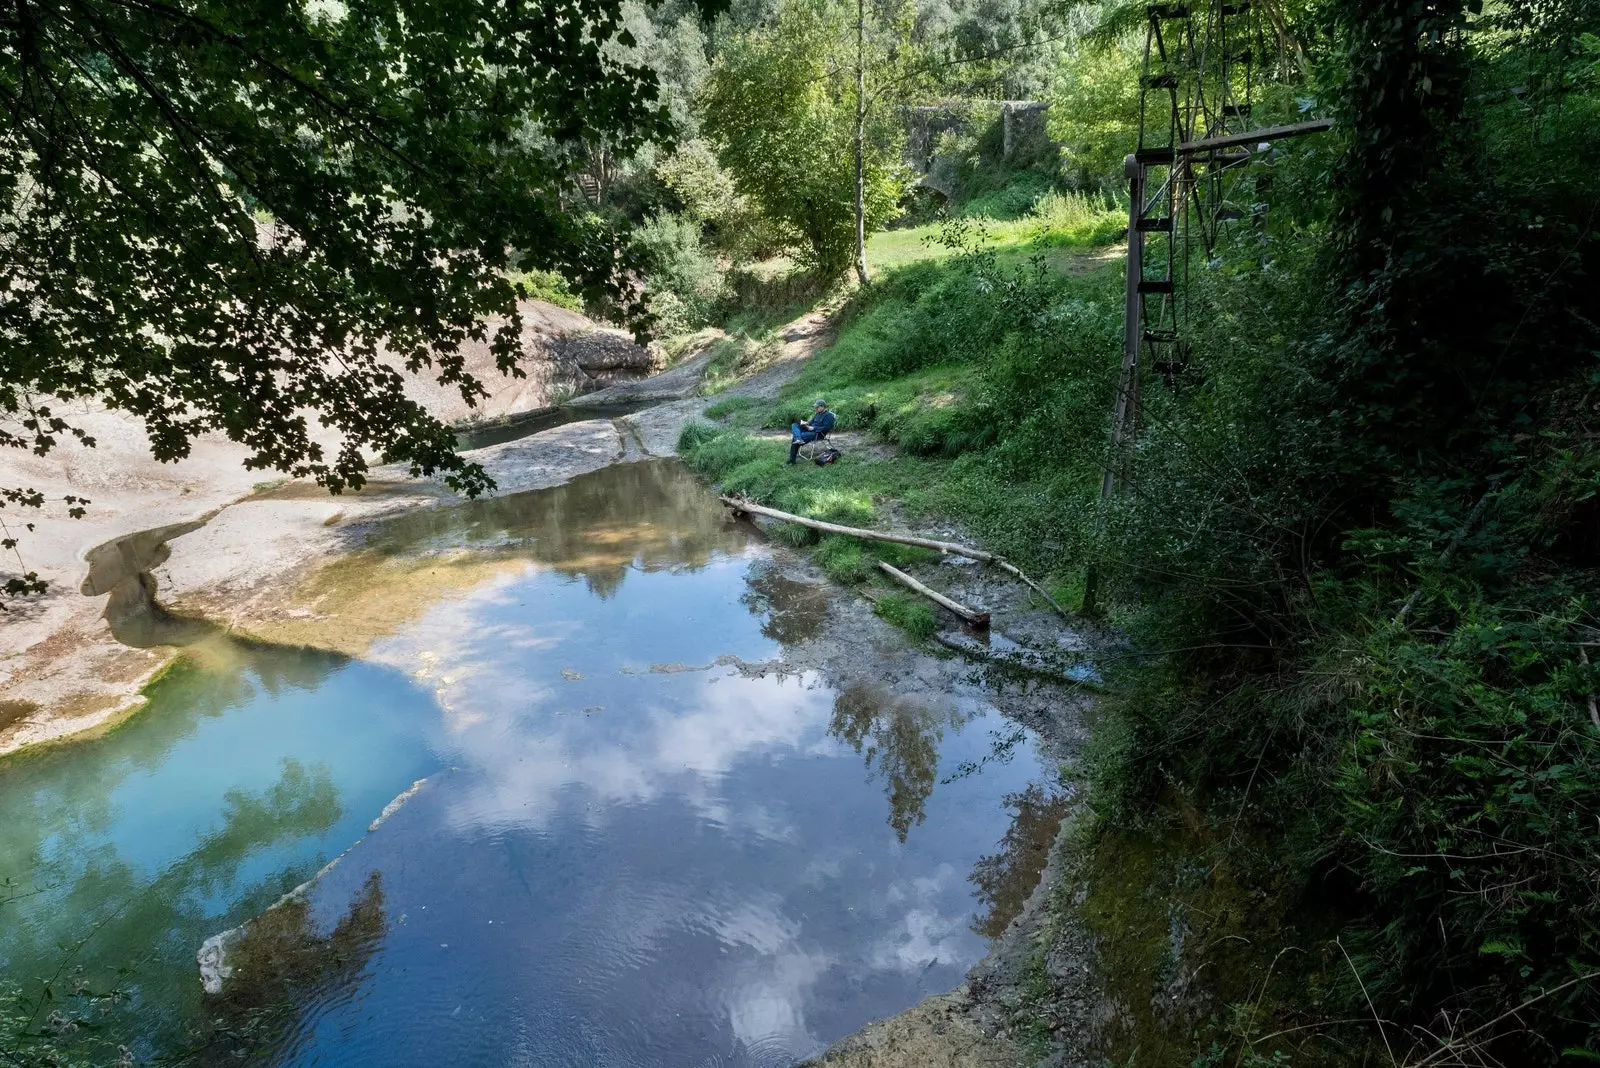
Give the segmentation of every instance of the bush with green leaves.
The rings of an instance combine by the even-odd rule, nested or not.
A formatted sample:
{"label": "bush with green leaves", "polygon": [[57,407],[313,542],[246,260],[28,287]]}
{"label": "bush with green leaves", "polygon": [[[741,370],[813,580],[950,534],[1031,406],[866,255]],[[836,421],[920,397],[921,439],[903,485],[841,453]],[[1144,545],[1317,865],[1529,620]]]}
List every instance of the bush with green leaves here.
{"label": "bush with green leaves", "polygon": [[583,302],[567,281],[555,272],[536,270],[510,271],[509,276],[520,297],[545,301],[573,311],[583,311]]}
{"label": "bush with green leaves", "polygon": [[[1146,385],[1140,438],[1103,529],[1084,543],[1138,656],[1104,706],[1093,799],[1111,827],[1158,819],[1173,796],[1207,813],[1209,837],[1224,858],[1272,849],[1283,906],[1309,918],[1304,942],[1337,947],[1337,1014],[1357,1018],[1341,1034],[1418,1063],[1555,1064],[1600,1057],[1600,715],[1595,712],[1599,588],[1600,292],[1590,161],[1600,146],[1600,89],[1580,43],[1600,17],[1586,5],[1510,6],[1476,21],[1464,2],[1401,13],[1378,0],[1356,0],[1337,11],[1339,143],[1281,146],[1256,174],[1273,179],[1273,211],[1264,231],[1237,230],[1190,283],[1191,365],[1170,387]],[[1273,1028],[1334,1026],[1304,1017]]]}
{"label": "bush with green leaves", "polygon": [[724,275],[714,256],[703,246],[700,225],[688,217],[663,213],[648,219],[633,232],[634,246],[641,250],[649,267],[646,275],[650,312],[654,315],[656,335],[671,337],[712,322],[728,291]]}

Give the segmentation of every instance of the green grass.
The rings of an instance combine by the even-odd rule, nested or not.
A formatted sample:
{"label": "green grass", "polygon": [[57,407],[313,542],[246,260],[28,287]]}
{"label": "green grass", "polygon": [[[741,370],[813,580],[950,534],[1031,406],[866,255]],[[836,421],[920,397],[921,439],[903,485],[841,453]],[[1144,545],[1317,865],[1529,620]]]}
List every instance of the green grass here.
{"label": "green grass", "polygon": [[761,406],[764,402],[759,398],[741,395],[726,398],[711,405],[705,411],[706,418],[721,419],[745,411],[751,408]]}
{"label": "green grass", "polygon": [[777,257],[731,272],[728,279],[733,296],[730,304],[732,309],[722,322],[723,329],[730,335],[765,340],[777,329],[812,310],[838,292],[839,283],[831,283],[800,271],[788,257]]}
{"label": "green grass", "polygon": [[[1114,211],[1087,199],[1049,196],[1028,217],[992,225],[984,247],[1007,252],[983,263],[924,240],[937,228],[920,227],[874,236],[880,280],[852,295],[839,314],[839,334],[773,399],[730,397],[706,410],[720,424],[692,423],[680,435],[679,455],[722,488],[800,516],[860,527],[885,526],[888,511],[899,528],[953,524],[971,541],[1013,560],[1036,578],[1081,596],[1082,577],[1067,546],[1093,508],[1116,358],[1121,288],[1114,271],[1050,271],[1053,250],[1076,257],[1106,240]],[[874,587],[879,614],[921,641],[940,625],[940,614],[925,601],[892,588],[877,566],[880,560],[908,568],[930,557],[926,550],[817,532],[798,523],[773,523],[767,528],[772,538],[812,550],[819,565],[838,583]],[[786,465],[787,447],[781,436],[756,436],[756,430],[780,430],[808,414],[819,395],[833,406],[841,431],[863,433],[889,450],[846,445],[839,463]],[[1048,328],[1018,327],[1015,295],[1052,310]],[[738,373],[738,361],[713,369],[718,383]],[[1045,268],[1018,265],[1044,252]],[[755,343],[740,338],[727,351],[747,351]]]}
{"label": "green grass", "polygon": [[573,311],[583,312],[583,301],[572,289],[569,283],[556,272],[532,269],[524,271],[512,270],[507,272],[507,277],[518,290],[520,295],[527,298],[542,300]]}
{"label": "green grass", "polygon": [[[1066,535],[1092,507],[1114,372],[1120,288],[1114,271],[1044,278],[1002,265],[1058,307],[1100,309],[1057,318],[1063,342],[1035,330],[1017,331],[1011,313],[966,263],[926,258],[883,273],[882,280],[857,293],[840,314],[835,342],[812,358],[774,401],[732,397],[707,411],[725,424],[686,427],[678,450],[692,466],[727,489],[799,515],[867,527],[891,504],[904,522],[954,522],[985,546],[1063,588],[1078,590],[1082,579],[1065,553]],[[786,466],[786,444],[752,435],[759,428],[781,430],[809,413],[817,396],[830,401],[842,431],[862,432],[894,448],[889,456],[847,446],[837,464]],[[1095,239],[1094,227],[1108,212],[1080,198],[1051,200],[1032,218],[1008,225],[1016,235],[1032,226],[1029,248],[1041,245],[1040,232],[1057,247],[1082,249]],[[875,573],[875,559],[909,562],[899,549],[861,548],[824,539],[818,561],[842,582],[858,582]],[[775,536],[800,544],[818,543],[804,528],[774,529]],[[1019,367],[1041,380],[1015,382]]]}
{"label": "green grass", "polygon": [[[731,493],[744,495],[792,514],[855,526],[873,527],[891,502],[902,524],[954,523],[985,548],[1004,554],[1039,580],[1053,577],[1059,585],[1071,587],[1076,581],[1070,560],[1063,557],[1062,527],[1073,512],[1092,507],[1092,494],[1078,491],[1067,476],[1047,472],[1043,478],[1016,478],[993,456],[978,452],[953,459],[897,456],[869,460],[847,448],[841,461],[821,468],[807,463],[786,467],[787,448],[783,442],[753,437],[745,431],[692,423],[680,438],[679,452],[690,465]],[[862,547],[864,561],[874,572],[877,558],[903,568],[927,558],[927,551],[878,541]],[[790,525],[772,527],[775,536],[795,545],[819,544],[814,531]],[[841,557],[833,566],[842,581],[855,581],[859,573],[840,547],[826,550]]]}
{"label": "green grass", "polygon": [[909,595],[892,592],[883,595],[875,602],[874,610],[879,616],[901,629],[918,641],[925,641],[936,633],[938,625],[932,609],[926,601]]}
{"label": "green grass", "polygon": [[725,390],[739,380],[750,365],[761,358],[765,346],[774,343],[769,341],[764,345],[742,336],[721,337],[710,346],[711,358],[707,365],[702,379],[700,391],[703,395],[712,396]]}
{"label": "green grass", "polygon": [[851,585],[860,583],[872,577],[874,568],[867,554],[863,552],[860,539],[841,535],[828,535],[820,539],[815,551],[816,558],[830,577],[842,584]]}
{"label": "green grass", "polygon": [[[1103,198],[1082,194],[1060,194],[1052,192],[1040,196],[1025,215],[1006,219],[985,216],[981,211],[966,210],[961,213],[982,230],[985,245],[996,250],[1003,259],[1020,260],[1031,252],[1043,250],[1073,250],[1079,253],[1117,241],[1126,226],[1126,210]],[[939,242],[943,224],[932,222],[917,226],[883,231],[870,235],[867,248],[869,268],[875,272],[891,271],[913,264],[948,260],[956,253]],[[1057,256],[1058,265],[1064,265],[1066,257]]]}

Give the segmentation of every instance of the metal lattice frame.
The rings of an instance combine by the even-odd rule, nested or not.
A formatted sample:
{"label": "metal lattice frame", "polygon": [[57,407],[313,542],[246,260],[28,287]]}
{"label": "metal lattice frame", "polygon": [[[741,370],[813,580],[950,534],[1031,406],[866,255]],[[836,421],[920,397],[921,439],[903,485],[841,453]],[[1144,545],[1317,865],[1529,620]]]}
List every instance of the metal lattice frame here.
{"label": "metal lattice frame", "polygon": [[1181,303],[1194,245],[1210,260],[1223,225],[1244,215],[1231,196],[1251,151],[1245,146],[1186,151],[1185,146],[1243,133],[1250,126],[1261,39],[1251,0],[1215,1],[1207,5],[1157,4],[1147,8],[1146,37],[1140,83],[1140,136],[1127,176],[1141,191],[1136,210],[1130,212],[1130,230],[1141,235],[1138,329],[1145,362],[1166,377],[1176,373],[1187,363],[1180,335]]}
{"label": "metal lattice frame", "polygon": [[[1265,128],[1252,126],[1252,112],[1268,47],[1254,0],[1196,0],[1190,3],[1161,3],[1148,6],[1140,86],[1140,128],[1138,144],[1125,162],[1130,194],[1125,352],[1112,433],[1114,457],[1134,434],[1138,419],[1144,366],[1173,382],[1187,365],[1185,296],[1193,256],[1211,260],[1227,225],[1250,214],[1258,225],[1264,221],[1263,185],[1244,181],[1248,163],[1273,140],[1328,129],[1328,120]],[[1115,473],[1108,464],[1102,493],[1109,496]]]}
{"label": "metal lattice frame", "polygon": [[[1128,267],[1125,300],[1125,345],[1111,428],[1111,447],[1101,486],[1102,517],[1138,427],[1145,366],[1174,384],[1187,365],[1187,293],[1191,260],[1197,252],[1210,262],[1229,223],[1244,218],[1244,193],[1250,193],[1249,211],[1257,226],[1263,224],[1268,176],[1245,184],[1246,164],[1277,140],[1329,129],[1330,119],[1270,127],[1252,126],[1252,110],[1270,52],[1256,7],[1271,0],[1192,0],[1148,5],[1140,90],[1140,129],[1137,147],[1124,161],[1129,187]],[[1097,576],[1092,565],[1085,576],[1084,611],[1093,613]]]}

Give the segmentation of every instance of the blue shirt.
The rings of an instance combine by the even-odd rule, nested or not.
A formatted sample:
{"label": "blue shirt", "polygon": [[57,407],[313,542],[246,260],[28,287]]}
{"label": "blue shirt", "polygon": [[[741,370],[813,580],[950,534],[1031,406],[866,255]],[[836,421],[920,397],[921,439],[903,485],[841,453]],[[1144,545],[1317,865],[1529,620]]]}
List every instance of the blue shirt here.
{"label": "blue shirt", "polygon": [[821,414],[813,416],[809,423],[813,432],[820,434],[828,433],[835,426],[836,418],[832,410],[824,410]]}

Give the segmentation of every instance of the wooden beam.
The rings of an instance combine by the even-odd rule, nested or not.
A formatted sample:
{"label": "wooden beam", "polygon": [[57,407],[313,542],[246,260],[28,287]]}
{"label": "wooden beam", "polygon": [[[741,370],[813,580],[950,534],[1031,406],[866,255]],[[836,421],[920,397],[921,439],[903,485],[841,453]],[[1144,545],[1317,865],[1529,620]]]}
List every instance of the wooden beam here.
{"label": "wooden beam", "polygon": [[1262,128],[1255,130],[1203,139],[1179,144],[1176,151],[1180,155],[1193,155],[1223,149],[1251,145],[1327,131],[1335,124],[1333,119],[1320,119],[1302,123]]}
{"label": "wooden beam", "polygon": [[967,621],[971,625],[984,628],[988,627],[990,620],[990,613],[969,608],[933,590],[914,578],[883,561],[879,561],[878,567],[896,581],[919,593]]}

